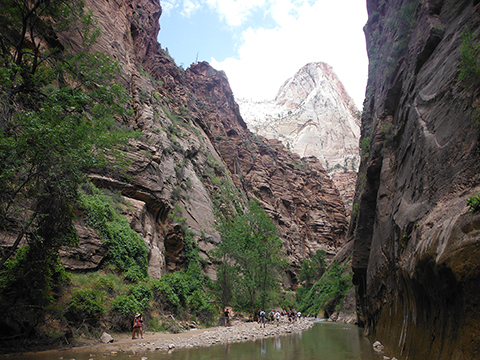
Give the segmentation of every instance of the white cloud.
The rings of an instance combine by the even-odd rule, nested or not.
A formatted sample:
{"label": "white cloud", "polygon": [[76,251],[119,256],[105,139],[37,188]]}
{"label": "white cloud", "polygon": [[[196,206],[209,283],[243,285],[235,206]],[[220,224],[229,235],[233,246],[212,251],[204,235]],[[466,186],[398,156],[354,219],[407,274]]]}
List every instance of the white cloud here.
{"label": "white cloud", "polygon": [[162,16],[167,16],[167,17],[171,14],[172,10],[178,6],[177,1],[175,0],[162,0],[161,4],[162,10]]}
{"label": "white cloud", "polygon": [[219,17],[228,25],[234,27],[242,25],[252,11],[264,5],[267,0],[162,0],[161,4],[164,11],[164,15],[168,16],[173,8],[180,6],[182,9],[180,14],[185,17],[190,17],[203,6],[207,6],[211,9],[218,13]]}
{"label": "white cloud", "polygon": [[[238,58],[228,58],[220,62],[212,58],[211,65],[226,72],[236,97],[249,97],[259,99],[270,99],[274,97],[282,83],[304,65],[310,62],[323,61],[331,65],[356,103],[360,108],[363,101],[367,76],[367,67],[368,63],[365,47],[365,41],[362,29],[367,19],[365,3],[355,0],[332,1],[328,0],[317,0],[313,5],[306,2],[293,3],[289,0],[277,0],[272,3],[269,12],[279,25],[274,29],[245,29],[242,34],[243,42],[238,51]],[[206,0],[210,2],[223,3],[223,0]],[[238,2],[231,0],[225,0],[225,4]],[[221,11],[227,17],[227,11],[224,7]]]}
{"label": "white cloud", "polygon": [[213,9],[218,12],[220,16],[224,19],[227,24],[231,26],[240,26],[254,9],[261,7],[265,4],[266,0],[206,0],[206,3]]}
{"label": "white cloud", "polygon": [[197,11],[201,6],[200,2],[196,0],[184,0],[183,7],[181,14],[182,16],[189,17]]}

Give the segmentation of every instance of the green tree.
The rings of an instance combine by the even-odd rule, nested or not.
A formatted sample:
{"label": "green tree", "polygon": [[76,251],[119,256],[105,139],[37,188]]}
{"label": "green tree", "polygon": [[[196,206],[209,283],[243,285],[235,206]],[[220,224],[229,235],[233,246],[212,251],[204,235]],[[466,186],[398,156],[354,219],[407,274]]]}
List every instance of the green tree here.
{"label": "green tree", "polygon": [[[278,230],[257,201],[250,201],[248,211],[244,214],[228,219],[223,219],[219,228],[222,235],[222,241],[217,252],[217,259],[224,263],[217,269],[217,283],[224,299],[228,299],[228,294],[231,290],[237,306],[244,309],[253,310],[259,307],[266,308],[272,300],[276,298],[280,290],[280,284],[282,271],[286,265],[281,247],[281,240],[277,237]],[[231,271],[230,267],[235,268],[239,278],[234,282],[229,279]]]}
{"label": "green tree", "polygon": [[301,267],[298,275],[300,281],[306,281],[307,285],[309,285],[321,278],[321,277],[325,271],[326,265],[325,257],[326,253],[322,250],[318,250],[311,260],[309,259],[302,259],[301,263]]}
{"label": "green tree", "polygon": [[[99,33],[90,14],[84,12],[82,1],[2,0],[0,4],[0,230],[16,234],[16,238],[9,250],[3,254],[0,263],[1,290],[10,288],[9,297],[2,290],[1,307],[4,312],[22,296],[11,284],[18,280],[16,272],[26,269],[36,276],[22,279],[30,294],[23,300],[26,309],[42,309],[51,299],[51,282],[61,279],[61,269],[58,265],[58,249],[64,245],[74,245],[77,239],[73,224],[74,216],[73,208],[78,198],[78,188],[88,170],[104,166],[117,148],[126,142],[127,133],[121,130],[117,120],[127,115],[126,105],[129,97],[115,79],[120,67],[105,55],[90,50]],[[79,35],[81,51],[71,51],[59,40],[63,32]],[[29,245],[21,255],[7,263],[23,239]],[[32,319],[22,330],[35,324]],[[34,313],[40,318],[40,310]]]}
{"label": "green tree", "polygon": [[302,286],[296,289],[298,309],[304,313],[318,313],[322,310],[325,310],[326,314],[329,315],[336,311],[341,304],[345,296],[352,285],[352,276],[351,272],[345,274],[345,265],[340,265],[336,259],[329,268],[329,269],[325,271],[318,281],[314,284],[310,286]]}

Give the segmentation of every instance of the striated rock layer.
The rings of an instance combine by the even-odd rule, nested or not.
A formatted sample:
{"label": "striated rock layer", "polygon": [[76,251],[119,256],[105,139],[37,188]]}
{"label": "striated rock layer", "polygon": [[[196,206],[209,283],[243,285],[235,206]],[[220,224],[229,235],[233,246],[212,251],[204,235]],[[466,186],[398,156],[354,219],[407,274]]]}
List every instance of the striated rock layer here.
{"label": "striated rock layer", "polygon": [[234,101],[226,76],[223,72],[217,72],[206,63],[199,63],[192,66],[186,71],[188,83],[196,85],[190,89],[197,98],[205,99],[208,107],[213,110],[204,114],[204,121],[208,122],[213,135],[213,143],[228,168],[233,180],[237,187],[244,190],[248,197],[258,198],[262,206],[278,226],[289,260],[296,265],[300,258],[313,256],[317,250],[322,249],[333,253],[342,244],[347,225],[344,208],[337,190],[319,161],[313,157],[303,158],[286,150],[278,140],[269,140],[255,136],[247,128],[239,112],[238,106]]}
{"label": "striated rock layer", "polygon": [[480,34],[480,1],[458,0],[394,1],[367,0],[369,19],[365,27],[370,64],[367,91],[362,120],[362,157],[349,236],[353,241],[353,269],[361,320],[371,336],[386,345],[388,352],[400,359],[471,359],[480,357],[480,292],[478,287],[480,276],[480,214],[469,210],[467,199],[480,193],[478,104],[479,80],[474,78],[473,85],[464,88],[458,79],[458,70],[463,50],[461,35],[470,30],[477,45]]}
{"label": "striated rock layer", "polygon": [[[119,192],[131,204],[123,210],[131,226],[144,240],[149,250],[149,275],[154,278],[185,267],[185,226],[191,230],[199,248],[205,272],[214,278],[215,270],[208,253],[222,240],[215,227],[215,212],[234,209],[233,202],[245,205],[249,198],[257,198],[278,226],[283,245],[292,264],[298,265],[300,258],[312,256],[319,248],[333,253],[342,245],[347,228],[345,212],[337,191],[321,164],[314,158],[303,159],[285,150],[278,141],[261,139],[249,132],[235,102],[225,73],[216,71],[207,63],[194,64],[187,70],[180,69],[157,42],[161,7],[156,0],[86,0],[86,6],[91,9],[103,34],[94,48],[118,60],[123,69],[119,79],[131,93],[134,115],[125,121],[125,125],[142,132],[142,136],[132,142],[126,152],[131,162],[125,175],[106,170],[89,176],[96,186]],[[79,213],[77,228],[80,238],[79,249],[62,249],[60,257],[70,271],[95,270],[102,266],[108,251],[94,230],[85,226]],[[75,32],[61,37],[61,41],[69,44],[72,49],[78,49],[80,40]],[[13,237],[2,236],[2,247],[11,245]],[[289,275],[294,286],[295,271]]]}

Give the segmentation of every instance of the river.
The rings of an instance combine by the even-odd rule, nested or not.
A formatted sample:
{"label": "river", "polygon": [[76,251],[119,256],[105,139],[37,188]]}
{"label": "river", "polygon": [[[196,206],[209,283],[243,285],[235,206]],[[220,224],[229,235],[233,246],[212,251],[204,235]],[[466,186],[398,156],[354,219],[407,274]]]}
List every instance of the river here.
{"label": "river", "polygon": [[310,329],[305,331],[276,337],[244,342],[218,345],[191,349],[179,349],[168,353],[163,351],[150,351],[136,354],[120,352],[115,354],[109,353],[95,353],[90,350],[83,352],[79,349],[22,355],[0,356],[0,359],[19,360],[84,360],[95,359],[138,360],[254,360],[377,360],[383,359],[383,355],[376,354],[373,350],[371,342],[362,334],[362,330],[353,325],[320,321]]}

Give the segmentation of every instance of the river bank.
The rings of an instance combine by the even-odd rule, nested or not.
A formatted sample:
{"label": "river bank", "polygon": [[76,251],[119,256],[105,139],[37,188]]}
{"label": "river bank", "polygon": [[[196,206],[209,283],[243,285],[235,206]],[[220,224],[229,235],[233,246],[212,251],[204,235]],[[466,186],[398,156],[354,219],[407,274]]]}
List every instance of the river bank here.
{"label": "river bank", "polygon": [[233,321],[231,326],[223,327],[218,327],[200,330],[191,330],[187,332],[174,335],[164,336],[168,334],[145,335],[143,340],[130,340],[134,342],[129,347],[131,351],[135,352],[149,350],[166,350],[171,351],[175,349],[208,346],[219,344],[253,340],[261,338],[273,337],[285,334],[304,331],[312,327],[314,323],[311,319],[304,319],[291,323],[284,317],[278,326],[270,322],[266,324],[264,328],[257,323],[251,322]]}
{"label": "river bank", "polygon": [[[143,339],[132,339],[130,334],[113,334],[113,342],[102,344],[100,340],[86,341],[84,345],[69,349],[68,352],[91,353],[93,358],[95,354],[114,355],[120,353],[141,353],[151,351],[172,351],[183,348],[206,347],[213,345],[246,341],[278,336],[286,334],[300,332],[311,328],[314,324],[314,318],[302,319],[293,323],[289,323],[287,317],[282,317],[278,326],[270,322],[266,324],[264,328],[255,322],[246,322],[239,320],[232,321],[231,326],[225,327],[216,327],[204,329],[194,329],[178,334],[157,333],[146,331]],[[41,358],[58,359],[63,358],[63,350],[50,350],[35,353],[13,354],[0,357],[0,359],[30,359]]]}

